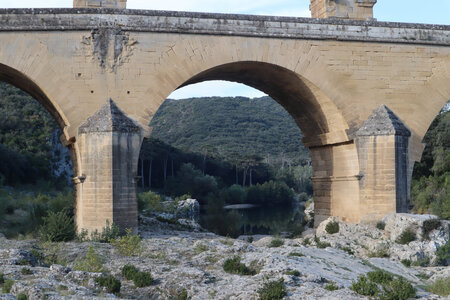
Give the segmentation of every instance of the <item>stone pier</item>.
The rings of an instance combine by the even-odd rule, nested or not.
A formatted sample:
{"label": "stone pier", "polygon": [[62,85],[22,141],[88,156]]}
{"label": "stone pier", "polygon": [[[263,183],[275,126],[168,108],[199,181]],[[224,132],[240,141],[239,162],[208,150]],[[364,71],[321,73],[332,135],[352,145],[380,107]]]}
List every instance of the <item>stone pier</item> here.
{"label": "stone pier", "polygon": [[78,228],[101,231],[106,224],[115,224],[124,229],[129,228],[133,230],[137,228],[137,210],[136,183],[137,165],[142,138],[141,129],[118,108],[113,101],[109,100],[104,106],[79,127],[78,141],[80,157],[80,164],[83,174],[77,185],[77,192],[76,221]]}

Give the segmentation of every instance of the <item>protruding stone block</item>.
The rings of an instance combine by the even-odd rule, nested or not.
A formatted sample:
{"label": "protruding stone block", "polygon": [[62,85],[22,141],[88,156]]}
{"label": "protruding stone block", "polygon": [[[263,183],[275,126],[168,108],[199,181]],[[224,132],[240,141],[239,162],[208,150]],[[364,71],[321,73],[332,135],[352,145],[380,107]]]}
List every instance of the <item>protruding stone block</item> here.
{"label": "protruding stone block", "polygon": [[110,8],[125,9],[126,7],[127,0],[74,0],[73,7],[76,8]]}
{"label": "protruding stone block", "polygon": [[373,6],[376,4],[377,0],[311,0],[310,8],[311,14],[313,18],[328,18],[333,17],[337,18],[352,19],[368,20],[373,18]]}
{"label": "protruding stone block", "polygon": [[113,101],[109,100],[104,106],[78,128],[78,138],[80,154],[80,164],[84,179],[79,181],[77,187],[77,216],[76,220],[78,230],[85,229],[89,231],[97,230],[101,231],[108,221],[117,225],[123,229],[128,228],[137,229],[137,206],[135,177],[137,173],[137,163],[142,139],[141,134],[141,129],[117,107]]}
{"label": "protruding stone block", "polygon": [[361,215],[368,219],[378,219],[391,212],[407,212],[409,204],[408,189],[408,145],[411,132],[387,106],[383,105],[374,111],[372,115],[365,121],[356,133],[356,142],[360,167],[361,176],[360,185],[360,207],[365,211],[361,211]]}

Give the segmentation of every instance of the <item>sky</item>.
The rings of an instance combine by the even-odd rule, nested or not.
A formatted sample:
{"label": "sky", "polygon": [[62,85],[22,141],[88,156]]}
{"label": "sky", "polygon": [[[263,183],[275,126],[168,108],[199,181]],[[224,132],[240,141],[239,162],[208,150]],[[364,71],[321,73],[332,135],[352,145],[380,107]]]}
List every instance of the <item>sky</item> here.
{"label": "sky", "polygon": [[[212,0],[128,0],[127,9],[142,9],[188,11],[248,14],[269,15],[303,17],[310,17],[309,6],[310,0],[255,0],[251,1],[233,0],[222,1]],[[374,17],[379,21],[384,21],[418,23],[439,24],[450,25],[450,0],[379,0],[374,7]],[[259,97],[265,95],[259,91],[241,84],[221,81],[209,81],[184,87],[171,94],[168,98],[179,99],[193,97],[218,96],[234,96]],[[0,0],[0,8],[24,8],[73,7],[73,0]]]}

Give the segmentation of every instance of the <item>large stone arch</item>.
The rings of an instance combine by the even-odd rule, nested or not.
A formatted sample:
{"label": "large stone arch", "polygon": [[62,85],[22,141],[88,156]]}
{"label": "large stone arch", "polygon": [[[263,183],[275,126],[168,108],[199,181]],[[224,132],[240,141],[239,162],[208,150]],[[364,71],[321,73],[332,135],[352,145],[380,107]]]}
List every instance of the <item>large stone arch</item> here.
{"label": "large stone arch", "polygon": [[269,95],[287,110],[301,129],[307,139],[333,131],[345,131],[348,127],[334,104],[319,88],[309,81],[296,73],[278,65],[263,62],[249,61],[241,61],[216,66],[199,73],[191,78],[179,87],[183,87],[187,85],[209,80],[223,80],[242,83],[262,91]]}
{"label": "large stone arch", "polygon": [[[76,184],[76,178],[78,177],[79,165],[78,167],[79,157],[78,149],[73,139],[68,138],[67,128],[70,125],[66,117],[55,101],[45,92],[37,82],[22,72],[16,69],[1,63],[0,64],[0,81],[2,81],[11,84],[27,93],[41,104],[52,116],[56,121],[63,133],[60,139],[64,146],[68,147],[72,163],[74,178]],[[78,192],[77,185],[74,185],[75,200],[77,198]],[[76,200],[74,206],[76,212],[77,209],[77,203]]]}
{"label": "large stone arch", "polygon": [[[140,71],[142,75],[148,75],[147,80],[146,101],[141,105],[145,108],[137,112],[123,108],[126,112],[141,124],[149,124],[153,115],[170,93],[184,84],[192,83],[201,76],[206,76],[205,72],[209,72],[207,76],[217,76],[217,69],[222,72],[221,77],[225,80],[237,80],[236,73],[241,69],[248,69],[247,73],[254,73],[258,70],[267,70],[267,78],[271,72],[280,77],[288,78],[288,73],[298,77],[297,82],[316,98],[317,111],[329,111],[327,118],[328,126],[334,132],[339,129],[345,131],[339,133],[343,138],[348,127],[344,118],[345,110],[335,100],[334,87],[340,87],[342,78],[326,65],[317,53],[312,50],[310,41],[294,40],[266,39],[263,44],[259,39],[238,36],[228,37],[217,36],[212,39],[188,35],[177,35],[155,34],[157,45],[146,38],[140,33],[133,33],[132,38],[139,41],[142,52],[136,54],[136,58],[146,63],[142,66],[152,65],[150,69],[141,66]],[[235,79],[225,79],[226,72],[232,72]],[[246,80],[248,85],[257,84],[249,78]],[[267,93],[276,99],[275,93]],[[258,88],[267,92],[267,88]],[[322,133],[331,132],[322,129]],[[290,88],[285,85],[285,89]]]}
{"label": "large stone arch", "polygon": [[330,98],[319,88],[303,76],[280,65],[265,62],[244,60],[205,67],[193,75],[189,75],[185,82],[170,81],[175,89],[208,80],[224,80],[242,83],[265,92],[283,106],[293,118],[304,134],[303,142],[311,151],[314,173],[313,177],[316,217],[318,222],[331,215],[339,216],[344,220],[356,222],[359,218],[358,154],[355,144],[347,135],[348,126],[339,110]]}

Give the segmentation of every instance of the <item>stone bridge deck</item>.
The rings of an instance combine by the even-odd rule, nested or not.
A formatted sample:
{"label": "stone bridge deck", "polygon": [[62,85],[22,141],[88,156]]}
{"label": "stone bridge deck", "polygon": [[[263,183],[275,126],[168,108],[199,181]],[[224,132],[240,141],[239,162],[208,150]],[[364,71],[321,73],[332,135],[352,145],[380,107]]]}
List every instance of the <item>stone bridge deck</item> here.
{"label": "stone bridge deck", "polygon": [[0,31],[57,31],[86,30],[118,27],[126,31],[216,35],[258,37],[290,39],[302,39],[377,42],[436,45],[450,45],[450,26],[440,25],[350,20],[333,18],[325,19],[229,14],[141,10],[123,10],[102,8],[44,9],[0,9]]}

